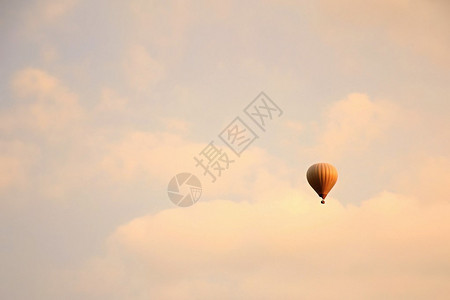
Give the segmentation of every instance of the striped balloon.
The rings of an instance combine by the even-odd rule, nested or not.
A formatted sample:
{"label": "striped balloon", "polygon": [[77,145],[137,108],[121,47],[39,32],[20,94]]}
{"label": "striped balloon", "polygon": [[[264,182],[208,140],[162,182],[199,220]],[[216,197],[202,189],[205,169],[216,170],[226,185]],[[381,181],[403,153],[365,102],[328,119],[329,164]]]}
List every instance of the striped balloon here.
{"label": "striped balloon", "polygon": [[322,204],[326,203],[324,200],[337,181],[338,175],[336,168],[332,165],[327,163],[318,163],[311,166],[308,170],[306,175],[308,181],[311,186],[323,200],[322,199]]}

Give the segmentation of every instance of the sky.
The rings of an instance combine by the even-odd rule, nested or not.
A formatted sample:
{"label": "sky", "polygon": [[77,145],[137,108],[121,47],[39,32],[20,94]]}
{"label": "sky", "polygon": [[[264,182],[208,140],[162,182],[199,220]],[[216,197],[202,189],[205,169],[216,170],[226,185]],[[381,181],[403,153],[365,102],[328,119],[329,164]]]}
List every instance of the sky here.
{"label": "sky", "polygon": [[[450,117],[450,6],[448,1],[377,0],[261,1],[132,1],[41,0],[0,2],[0,299],[443,299],[448,299],[450,275]],[[201,200],[189,207],[178,207],[171,202],[166,190],[174,175],[185,172],[195,174],[203,185]],[[308,167],[316,162],[330,162],[338,169],[339,177],[324,206],[305,180]],[[240,156],[236,156],[218,136],[238,116],[259,136]],[[234,161],[213,183],[194,160],[211,141]],[[263,132],[243,111],[262,91],[284,112],[269,122]]]}

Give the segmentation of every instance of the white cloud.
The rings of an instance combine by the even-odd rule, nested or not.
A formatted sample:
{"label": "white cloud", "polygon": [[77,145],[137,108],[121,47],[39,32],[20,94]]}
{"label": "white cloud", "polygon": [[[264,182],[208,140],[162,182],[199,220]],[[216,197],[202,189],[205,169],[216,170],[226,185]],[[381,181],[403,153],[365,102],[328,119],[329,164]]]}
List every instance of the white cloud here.
{"label": "white cloud", "polygon": [[354,93],[343,99],[331,105],[324,116],[324,124],[319,127],[318,134],[318,140],[319,144],[316,150],[322,153],[324,157],[337,159],[344,154],[350,156],[365,150],[371,145],[379,139],[385,137],[391,127],[396,122],[402,119],[403,115],[400,114],[397,106],[390,102],[384,101],[371,101],[367,95]]}
{"label": "white cloud", "polygon": [[[231,194],[250,197],[250,193],[263,194],[272,194],[274,186],[278,187],[287,186],[283,179],[288,178],[295,180],[298,176],[291,168],[287,167],[283,160],[269,154],[262,149],[254,146],[246,150],[244,154],[240,157],[235,156],[227,147],[217,141],[213,144],[226,153],[230,161],[229,168],[222,171],[221,175],[211,168],[212,172],[216,177],[216,182],[212,183],[212,178],[209,174],[204,175],[204,170],[201,166],[197,167],[194,157],[203,158],[199,154],[209,143],[193,143],[182,137],[182,135],[166,132],[153,132],[133,131],[126,134],[119,142],[110,144],[101,162],[101,168],[112,180],[120,182],[134,182],[138,180],[144,180],[150,183],[166,186],[171,178],[180,172],[190,172],[198,176],[204,189],[202,199],[206,201]],[[225,163],[221,167],[226,168]]]}
{"label": "white cloud", "polygon": [[41,40],[45,33],[44,29],[59,22],[60,25],[65,16],[69,14],[76,6],[81,1],[77,0],[39,0],[33,2],[21,11],[21,18],[20,20],[23,25],[20,33],[30,38]]}
{"label": "white cloud", "polygon": [[304,128],[303,124],[301,122],[292,120],[288,120],[283,123],[283,124],[286,128],[297,134],[303,133],[302,132]]}
{"label": "white cloud", "polygon": [[124,60],[123,65],[126,77],[131,87],[138,91],[144,91],[149,89],[157,83],[163,78],[164,74],[164,67],[161,62],[154,59],[143,46],[135,45],[130,47],[128,51]]}
{"label": "white cloud", "polygon": [[[277,148],[263,149],[253,146],[213,185],[204,176],[205,193],[199,203],[188,209],[172,209],[134,219],[115,230],[105,245],[105,252],[74,272],[67,271],[68,266],[79,265],[82,256],[92,256],[100,236],[152,201],[161,203],[170,202],[164,194],[168,180],[178,172],[191,171],[201,174],[192,158],[208,143],[188,140],[189,125],[177,119],[161,119],[168,132],[157,132],[154,127],[133,121],[133,97],[109,88],[103,88],[100,102],[91,103],[95,113],[110,112],[106,119],[90,122],[95,117],[83,109],[71,88],[91,86],[82,95],[90,95],[100,80],[123,91],[122,80],[139,93],[158,87],[163,99],[192,102],[188,105],[174,105],[177,116],[181,107],[204,107],[205,102],[225,105],[262,86],[278,99],[291,99],[293,114],[305,103],[297,96],[330,98],[355,82],[372,91],[395,76],[403,79],[399,90],[409,89],[409,84],[426,79],[418,70],[433,74],[437,70],[420,60],[414,67],[386,73],[390,56],[407,57],[403,66],[414,64],[405,48],[443,64],[448,63],[447,10],[432,12],[434,3],[414,3],[410,1],[334,1],[330,12],[315,11],[315,5],[292,4],[303,7],[299,13],[279,6],[278,0],[247,10],[237,2],[135,1],[123,4],[85,6],[67,19],[76,1],[50,1],[30,5],[25,26],[32,38],[31,45],[21,34],[9,33],[12,43],[4,50],[11,69],[37,58],[62,72],[73,70],[73,65],[90,64],[95,70],[95,80],[89,81],[83,72],[72,75],[74,82],[66,83],[45,71],[31,68],[18,72],[11,83],[15,102],[0,112],[0,133],[8,137],[0,141],[0,189],[24,188],[29,201],[23,210],[12,212],[5,225],[12,242],[1,258],[18,269],[18,276],[8,279],[4,298],[10,298],[24,290],[45,299],[43,287],[49,287],[56,299],[76,298],[85,299],[328,299],[332,298],[357,299],[440,299],[449,294],[448,193],[448,157],[435,157],[404,168],[404,174],[393,173],[400,194],[382,193],[356,207],[341,204],[332,196],[323,207],[312,190],[303,195],[299,186],[292,187],[291,182],[305,182],[303,165],[308,159],[303,148],[291,159],[269,155]],[[397,157],[415,150],[401,148],[396,156],[377,152],[376,144],[390,137],[392,150],[402,143],[389,130],[402,118],[396,105],[360,94],[353,94],[331,106],[317,132],[319,146],[313,148],[317,155],[338,160],[367,152],[358,162],[343,163],[343,180],[351,172],[384,188],[388,185],[374,175],[374,165],[386,157],[391,161],[380,164],[387,171],[396,171]],[[324,21],[327,33],[343,49],[344,57],[318,39],[306,18],[315,13]],[[442,154],[448,149],[445,131],[448,120],[435,126],[425,123],[423,131],[433,136]],[[378,66],[366,77],[351,76],[358,67],[358,58],[371,60],[371,52],[385,51],[372,62]],[[111,41],[111,36],[132,45],[114,68],[118,50],[98,47],[100,43]],[[287,143],[311,132],[306,124],[287,121]],[[348,195],[358,185],[356,204],[372,183],[362,184],[357,180],[346,180]],[[442,107],[436,98],[415,96],[436,113]],[[349,78],[335,78],[341,62],[349,57]],[[99,25],[86,35],[73,26],[87,20]],[[123,205],[117,205],[111,195],[121,189],[125,191]],[[48,281],[44,271],[55,266],[64,268]],[[416,88],[426,95],[434,86],[425,80]],[[159,116],[171,109],[158,105],[152,113]],[[437,87],[431,96],[445,91],[436,72]],[[168,90],[158,85],[170,74]],[[327,87],[327,80],[334,80],[339,92]],[[71,235],[79,224],[79,237],[74,243]],[[312,113],[310,103],[301,108],[305,115]],[[411,147],[420,147],[423,139],[413,139]],[[22,247],[21,240],[30,238],[29,244],[37,247]],[[1,200],[16,201],[15,194],[9,194]],[[396,94],[396,88],[388,87],[383,94]],[[45,203],[53,198],[67,201],[62,203]],[[152,212],[158,209],[158,204],[150,203]],[[45,248],[53,250],[43,260]],[[196,127],[206,126],[198,117]],[[204,85],[206,76],[213,85]],[[133,9],[132,18],[125,8]],[[32,44],[38,53],[28,50]],[[85,104],[96,99],[82,99]],[[100,60],[89,59],[103,54]]]}
{"label": "white cloud", "polygon": [[178,135],[167,133],[156,133],[137,131],[127,133],[122,140],[116,143],[111,143],[101,164],[106,173],[115,180],[124,181],[133,181],[139,178],[144,178],[149,181],[156,180],[163,182],[169,179],[178,172],[183,172],[195,165],[191,157],[196,151],[197,145],[192,143],[187,143]]}
{"label": "white cloud", "polygon": [[18,103],[9,110],[1,112],[1,116],[0,129],[7,132],[14,132],[18,130],[27,130],[47,133],[61,131],[69,129],[73,122],[81,120],[84,113],[78,102],[77,96],[69,91],[58,79],[39,69],[28,68],[20,71],[15,74],[11,84],[12,90],[17,99],[19,99]]}
{"label": "white cloud", "polygon": [[16,140],[9,141],[5,140],[0,140],[0,165],[2,170],[0,173],[0,190],[12,187],[22,187],[29,179],[30,173],[30,169],[38,160],[40,156],[40,151],[39,147]]}
{"label": "white cloud", "polygon": [[78,0],[62,0],[64,1],[58,0],[60,1],[52,0],[50,1],[46,0],[48,1],[43,1],[41,2],[40,11],[43,17],[46,21],[51,21],[56,19],[59,18],[64,15],[69,11],[77,4]]}
{"label": "white cloud", "polygon": [[160,118],[161,121],[165,126],[168,132],[175,132],[186,133],[189,131],[191,124],[188,122],[180,119],[174,118]]}
{"label": "white cloud", "polygon": [[101,91],[101,96],[100,101],[97,106],[96,108],[100,111],[123,111],[126,107],[128,102],[129,102],[127,98],[119,96],[116,91],[110,88],[103,88]]}
{"label": "white cloud", "polygon": [[[4,170],[0,186],[5,187],[19,187],[24,191],[34,189],[35,193],[51,198],[65,196],[70,187],[76,185],[76,181],[81,182],[80,178],[91,173],[89,164],[83,162],[81,151],[87,151],[83,146],[92,147],[92,145],[82,144],[87,141],[86,132],[80,134],[85,128],[85,112],[79,103],[77,95],[73,93],[57,78],[40,69],[28,68],[17,72],[11,80],[11,87],[14,105],[0,112],[0,132],[5,136],[0,141],[3,146],[0,156]],[[36,170],[30,170],[34,165],[46,170],[36,177]],[[45,148],[47,152],[53,153],[51,160],[46,160],[48,154],[40,151]],[[80,161],[72,162],[75,157]]]}
{"label": "white cloud", "polygon": [[369,31],[376,35],[382,32],[381,38],[389,42],[402,47],[413,53],[422,55],[426,57],[437,65],[449,67],[450,61],[448,53],[450,49],[450,39],[447,33],[447,29],[450,25],[448,15],[449,4],[445,1],[374,0],[376,1],[334,0],[324,0],[319,2],[321,15],[317,17],[317,21],[328,39],[341,46],[347,47],[356,40],[365,41]]}
{"label": "white cloud", "polygon": [[332,198],[325,207],[293,190],[285,191],[276,197],[261,201],[236,203],[229,201],[200,202],[188,209],[177,208],[138,218],[118,228],[108,241],[106,253],[87,264],[78,275],[77,292],[89,297],[120,299],[126,298],[145,299],[149,297],[161,299],[296,299],[303,298],[326,299],[376,299],[382,297],[389,299],[423,299],[429,297],[443,300],[450,291],[447,284],[450,268],[448,257],[450,246],[444,239],[450,232],[450,227],[445,217],[450,213],[450,205],[445,204],[422,207],[413,199],[386,192],[362,203],[361,207],[349,206],[345,207]]}
{"label": "white cloud", "polygon": [[404,193],[423,200],[423,204],[426,205],[433,203],[445,202],[450,203],[450,198],[448,197],[450,184],[450,159],[444,156],[434,157],[429,156],[425,157],[419,157],[415,155],[402,164],[402,167],[396,175],[392,184],[392,188],[403,192]]}

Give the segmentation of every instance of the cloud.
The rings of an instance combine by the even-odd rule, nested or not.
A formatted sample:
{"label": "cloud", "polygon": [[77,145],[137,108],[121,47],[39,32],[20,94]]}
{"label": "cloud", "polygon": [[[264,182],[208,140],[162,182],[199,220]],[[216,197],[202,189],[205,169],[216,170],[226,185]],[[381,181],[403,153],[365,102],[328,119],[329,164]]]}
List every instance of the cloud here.
{"label": "cloud", "polygon": [[365,150],[372,144],[386,135],[393,124],[399,121],[402,117],[397,106],[390,102],[384,101],[371,101],[367,95],[355,93],[347,96],[346,98],[332,104],[328,109],[324,116],[324,125],[318,129],[318,146],[316,150],[329,159],[335,159],[340,157],[344,154],[350,156]]}
{"label": "cloud", "polygon": [[119,142],[110,144],[102,161],[101,165],[104,171],[111,176],[114,180],[123,181],[133,181],[139,178],[144,178],[149,181],[153,180],[164,181],[169,179],[178,172],[182,172],[194,165],[191,157],[196,151],[196,144],[192,143],[187,143],[179,135],[163,132],[159,132],[130,131]]}
{"label": "cloud", "polygon": [[284,127],[285,127],[289,130],[293,131],[294,133],[299,134],[303,131],[304,127],[302,123],[298,121],[290,120],[288,120],[283,123]]}
{"label": "cloud", "polygon": [[[34,196],[43,195],[48,198],[67,196],[66,192],[72,187],[82,184],[82,173],[87,179],[92,173],[92,166],[85,162],[87,152],[93,148],[99,149],[97,137],[91,128],[86,132],[86,112],[79,102],[77,95],[72,92],[57,78],[43,70],[32,68],[26,68],[15,73],[10,83],[12,97],[14,101],[11,106],[0,111],[0,131],[2,135],[0,142],[3,146],[0,152],[0,158],[6,172],[2,176],[0,186],[4,188],[11,187],[20,187],[22,193],[26,194],[30,190],[34,190]],[[31,197],[24,197],[28,201]]]}
{"label": "cloud", "polygon": [[376,35],[382,32],[382,37],[389,42],[407,49],[413,53],[425,56],[437,65],[450,67],[450,60],[447,54],[450,50],[450,39],[446,31],[450,24],[448,16],[449,5],[444,1],[423,1],[419,2],[404,0],[361,1],[347,0],[324,0],[319,2],[321,15],[318,19],[321,28],[325,33],[328,39],[345,47],[354,40],[365,41],[370,30]]}
{"label": "cloud", "polygon": [[125,98],[118,95],[117,92],[110,88],[103,88],[101,91],[101,96],[100,101],[97,106],[96,109],[102,112],[105,111],[122,111],[127,108],[126,107],[129,101],[129,100]]}
{"label": "cloud", "polygon": [[406,162],[396,175],[392,187],[406,194],[423,199],[423,204],[427,205],[431,203],[442,202],[450,203],[450,198],[448,197],[450,184],[450,175],[448,170],[450,169],[450,158],[442,156],[431,157],[433,156],[421,157],[414,156]]}
{"label": "cloud", "polygon": [[75,8],[80,1],[78,0],[38,0],[23,8],[19,12],[19,16],[21,23],[21,28],[19,28],[19,33],[21,37],[27,37],[33,40],[43,40],[43,37],[47,34],[46,30],[51,26],[56,24],[62,25],[65,17]]}
{"label": "cloud", "polygon": [[63,1],[47,1],[43,2],[41,9],[42,14],[46,20],[53,20],[62,16],[72,9],[76,4],[79,0],[65,0]]}
{"label": "cloud", "polygon": [[51,45],[47,43],[48,44],[43,45],[40,50],[40,54],[41,58],[44,62],[49,63],[56,61],[59,57],[60,56],[58,51],[55,46]]}
{"label": "cloud", "polygon": [[168,131],[171,132],[175,131],[176,132],[187,133],[189,130],[191,125],[190,123],[180,119],[174,118],[160,118],[160,120],[165,126]]}
{"label": "cloud", "polygon": [[137,218],[117,229],[108,240],[105,255],[91,260],[79,273],[75,291],[85,297],[119,299],[129,298],[140,299],[154,298],[161,299],[298,299],[302,298],[325,299],[360,299],[397,298],[420,299],[428,298],[445,299],[449,291],[447,283],[450,275],[449,244],[444,241],[450,233],[450,227],[445,217],[450,213],[449,203],[422,207],[412,198],[386,192],[364,202],[359,206],[343,206],[335,199],[331,199],[326,206],[321,206],[317,201],[294,190],[278,189],[278,198],[262,198],[255,202],[234,202],[223,200],[200,202],[190,209],[168,209],[157,214]]}
{"label": "cloud", "polygon": [[32,68],[27,68],[16,73],[11,82],[11,86],[14,96],[19,100],[15,106],[8,110],[1,112],[0,130],[7,132],[12,132],[23,129],[33,131],[44,133],[66,130],[76,121],[80,121],[83,116],[84,112],[78,102],[77,96],[69,91],[58,79],[41,70]]}
{"label": "cloud", "polygon": [[[250,193],[265,193],[272,194],[272,187],[279,187],[286,186],[285,179],[296,179],[298,174],[288,167],[283,160],[269,154],[265,150],[253,145],[246,150],[241,157],[238,157],[222,143],[216,140],[213,145],[223,152],[227,154],[230,161],[229,168],[222,171],[220,177],[217,171],[211,170],[217,179],[213,184],[211,175],[204,174],[204,170],[201,166],[197,166],[194,157],[202,158],[199,153],[208,146],[209,142],[202,143],[189,141],[177,130],[164,132],[129,131],[120,141],[108,145],[100,165],[104,173],[114,181],[123,184],[127,182],[136,182],[141,180],[150,183],[165,187],[173,176],[182,172],[189,172],[195,174],[200,180],[204,189],[202,199],[205,201],[230,195],[250,196]],[[226,168],[224,163],[222,168]]]}
{"label": "cloud", "polygon": [[34,11],[34,15],[30,13],[29,17],[35,22],[32,24],[36,25],[36,22],[40,22],[47,23],[52,22],[60,18],[66,14],[72,9],[74,8],[79,1],[77,0],[65,0],[61,1],[51,0],[45,0],[43,1],[37,1],[33,11]]}
{"label": "cloud", "polygon": [[193,10],[188,9],[189,3],[185,1],[175,1],[155,3],[143,0],[134,0],[127,3],[127,7],[132,14],[133,20],[137,21],[137,26],[142,26],[152,30],[152,37],[154,41],[161,45],[173,45],[178,43],[185,38],[185,33],[193,19]]}
{"label": "cloud", "polygon": [[2,172],[0,172],[0,191],[12,187],[22,187],[29,179],[29,175],[30,169],[38,160],[40,156],[40,151],[39,147],[31,144],[28,144],[18,140],[0,140],[0,164],[2,167]]}
{"label": "cloud", "polygon": [[154,59],[143,46],[135,45],[129,48],[123,63],[123,66],[127,80],[132,88],[138,91],[144,91],[152,87],[162,79],[164,75],[164,67],[162,63]]}
{"label": "cloud", "polygon": [[[313,135],[306,121],[278,123],[283,130],[266,150],[254,144],[213,185],[192,159],[210,142],[190,140],[189,124],[173,117],[159,120],[154,116],[186,114],[179,111],[190,107],[196,123],[191,127],[209,129],[204,107],[215,104],[225,116],[238,97],[250,98],[261,86],[280,101],[288,115],[319,120],[313,110],[354,84],[373,91],[382,86],[383,94],[404,94],[416,80],[418,92],[410,101],[421,101],[433,110],[443,89],[437,72],[428,83],[426,75],[439,70],[407,56],[411,51],[439,62],[448,62],[445,11],[429,13],[432,3],[414,4],[410,1],[336,1],[329,12],[314,11],[315,5],[304,5],[299,13],[276,2],[242,8],[242,3],[161,2],[139,0],[110,6],[86,4],[72,15],[73,1],[49,1],[29,5],[29,27],[32,43],[14,30],[6,54],[12,53],[5,73],[38,57],[58,70],[73,71],[73,65],[88,64],[93,67],[92,80],[78,72],[69,83],[42,69],[31,68],[18,71],[11,84],[15,103],[6,102],[0,114],[0,165],[4,171],[0,177],[0,189],[18,188],[1,199],[8,203],[25,197],[28,205],[17,211],[3,209],[9,241],[2,259],[18,272],[7,280],[4,292],[35,293],[33,298],[51,298],[39,293],[47,283],[57,299],[73,298],[140,299],[319,299],[442,298],[449,294],[448,193],[443,187],[449,184],[447,157],[433,157],[407,166],[398,174],[398,158],[422,147],[423,139],[411,138],[411,150],[401,142],[418,135],[412,128],[409,136],[389,131],[405,119],[394,104],[355,93],[330,106],[316,132],[318,145],[312,145],[317,156],[336,159],[342,179],[324,207],[311,189],[302,192],[309,157],[303,149]],[[206,188],[200,202],[191,208],[156,211],[171,204],[165,195],[168,180],[178,172],[195,171]],[[324,21],[327,33],[344,51],[323,44],[307,20],[315,13]],[[424,124],[423,131],[428,135],[434,127],[442,132],[432,134],[440,151],[446,155],[446,121],[436,126]],[[132,99],[149,90],[165,102],[141,105]],[[69,268],[98,253],[97,246],[111,230],[103,252],[72,273]],[[390,185],[383,180],[391,175],[397,181],[397,194],[379,191]],[[98,25],[86,32],[73,24],[88,20]],[[82,86],[83,102],[94,109],[86,112],[73,89]],[[47,281],[45,269],[59,266],[64,270]],[[342,77],[338,66],[349,57],[350,72]],[[109,41],[127,47],[123,57],[116,58],[121,49],[107,47]],[[375,68],[358,68],[359,59],[371,62]],[[388,149],[381,153],[377,144],[387,140]],[[130,221],[146,209],[156,212]],[[361,194],[379,195],[361,203]],[[101,89],[100,101],[88,98]],[[348,205],[350,192],[358,206]],[[130,87],[131,95],[124,94],[124,82]],[[350,163],[344,159],[355,156],[360,159]],[[378,163],[389,176],[377,171]],[[354,77],[354,70],[368,73]],[[398,65],[389,62],[401,57]],[[102,88],[105,80],[111,88]],[[341,191],[342,198],[332,199]],[[290,159],[283,153],[291,151]],[[217,141],[221,148],[233,154]]]}

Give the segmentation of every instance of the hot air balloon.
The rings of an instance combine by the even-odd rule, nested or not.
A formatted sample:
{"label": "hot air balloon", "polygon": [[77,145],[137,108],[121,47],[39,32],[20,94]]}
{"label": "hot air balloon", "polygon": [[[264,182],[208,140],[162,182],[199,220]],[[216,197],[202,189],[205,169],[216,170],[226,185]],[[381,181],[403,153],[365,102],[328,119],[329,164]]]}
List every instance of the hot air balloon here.
{"label": "hot air balloon", "polygon": [[333,187],[337,181],[338,175],[336,168],[332,165],[327,163],[318,163],[311,166],[308,170],[306,175],[308,181],[311,186],[317,193],[322,199],[321,203],[325,205],[325,199],[327,195]]}

